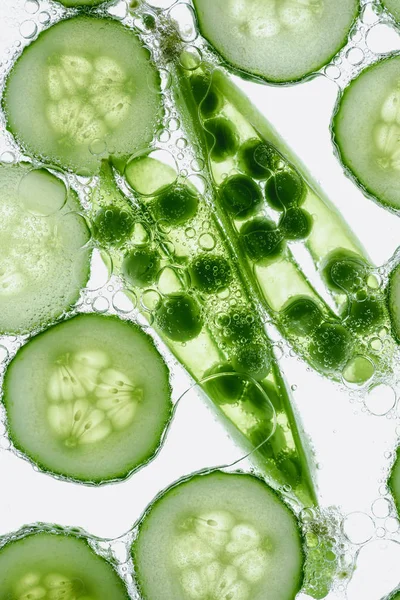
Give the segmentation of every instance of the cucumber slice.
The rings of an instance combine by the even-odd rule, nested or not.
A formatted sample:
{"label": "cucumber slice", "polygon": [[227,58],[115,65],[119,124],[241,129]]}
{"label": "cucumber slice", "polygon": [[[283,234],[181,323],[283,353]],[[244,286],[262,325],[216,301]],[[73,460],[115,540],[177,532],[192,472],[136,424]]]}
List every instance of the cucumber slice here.
{"label": "cucumber slice", "polygon": [[71,534],[64,530],[60,533],[41,531],[33,533],[27,527],[27,533],[19,533],[0,549],[0,595],[1,599],[24,600],[129,600],[129,595],[124,583],[112,566],[103,558],[97,555],[90,546],[87,540]]}
{"label": "cucumber slice", "polygon": [[400,209],[400,189],[398,184],[400,171],[400,92],[397,83],[400,79],[400,55],[393,55],[379,61],[362,71],[347,87],[338,102],[332,123],[332,135],[340,158],[345,168],[360,187],[382,205],[396,209]]}
{"label": "cucumber slice", "polygon": [[5,376],[3,401],[6,409],[9,434],[14,446],[42,469],[74,480],[99,483],[107,480],[121,479],[150,459],[159,447],[161,437],[171,413],[171,405],[168,369],[150,337],[137,326],[116,317],[87,314],[78,316],[52,327],[29,341],[17,354],[10,364]]}
{"label": "cucumber slice", "polygon": [[350,30],[359,12],[359,4],[357,0],[194,0],[201,33],[224,59],[237,70],[260,77],[270,82],[277,83],[295,82],[320,69],[346,44]]}
{"label": "cucumber slice", "polygon": [[89,275],[90,251],[83,248],[91,236],[84,220],[76,211],[81,210],[76,193],[68,192],[62,181],[44,169],[32,169],[31,165],[12,166],[0,166],[0,333],[16,334],[29,332],[58,317],[78,300],[80,289],[85,286]]}
{"label": "cucumber slice", "polygon": [[400,445],[397,450],[396,459],[393,465],[390,476],[388,481],[388,485],[394,499],[398,514],[400,515]]}
{"label": "cucumber slice", "polygon": [[396,21],[400,21],[400,4],[399,0],[381,0],[381,2],[384,8],[386,8],[389,13],[393,16]]}
{"label": "cucumber slice", "polygon": [[59,22],[45,31],[23,51],[8,76],[3,99],[8,128],[28,154],[35,155],[45,162],[57,164],[82,174],[90,174],[98,171],[101,159],[111,156],[129,156],[140,147],[149,145],[161,115],[161,99],[158,74],[150,60],[150,55],[133,32],[114,20],[83,15]]}
{"label": "cucumber slice", "polygon": [[143,600],[211,600],[292,600],[301,587],[303,575],[303,556],[301,534],[294,514],[262,480],[248,474],[230,474],[218,471],[206,474],[197,475],[171,488],[154,502],[146,514],[140,526],[138,535],[132,546],[132,554],[136,570],[136,576]]}

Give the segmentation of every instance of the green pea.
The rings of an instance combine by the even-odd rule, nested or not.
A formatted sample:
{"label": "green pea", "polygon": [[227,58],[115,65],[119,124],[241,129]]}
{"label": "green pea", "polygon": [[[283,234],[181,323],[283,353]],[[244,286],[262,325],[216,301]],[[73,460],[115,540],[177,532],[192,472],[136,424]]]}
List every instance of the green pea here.
{"label": "green pea", "polygon": [[230,363],[222,363],[217,365],[216,365],[206,372],[205,376],[220,375],[205,383],[205,388],[208,394],[219,404],[234,404],[239,401],[243,393],[245,385],[245,382],[240,375],[228,375],[236,372]]}
{"label": "green pea", "polygon": [[245,252],[253,261],[258,263],[267,259],[275,259],[282,255],[285,249],[285,241],[280,231],[273,222],[266,218],[262,217],[258,217],[244,224],[240,232],[240,240]]}
{"label": "green pea", "polygon": [[264,381],[260,383],[262,390],[259,389],[258,386],[251,384],[246,391],[246,397],[256,408],[264,410],[266,414],[270,412],[270,405],[266,406],[266,400],[265,396],[263,392],[265,393],[272,405],[274,409],[278,412],[282,410],[282,406],[280,397],[278,392],[274,384],[268,381]]}
{"label": "green pea", "polygon": [[153,202],[153,207],[154,213],[157,219],[164,221],[168,224],[174,226],[178,226],[182,225],[195,216],[198,209],[198,196],[190,190],[187,186],[181,185],[165,188],[156,198]]}
{"label": "green pea", "polygon": [[233,361],[233,365],[236,371],[246,374],[252,377],[256,380],[262,380],[267,376],[271,369],[271,355],[269,350],[265,345],[258,343],[250,343],[238,349],[238,350]]}
{"label": "green pea", "polygon": [[375,297],[369,297],[361,301],[361,300],[354,299],[350,303],[349,315],[346,324],[354,331],[358,333],[372,333],[374,330],[384,318],[384,310],[382,301]]}
{"label": "green pea", "polygon": [[284,236],[288,240],[299,240],[307,238],[311,232],[313,223],[311,215],[302,208],[294,207],[288,209],[282,216],[279,222],[279,226]]}
{"label": "green pea", "polygon": [[236,153],[238,145],[238,135],[235,128],[228,119],[221,117],[217,117],[207,120],[204,124],[208,146],[211,152],[211,158],[216,162],[221,162],[232,156]]}
{"label": "green pea", "polygon": [[318,328],[322,321],[323,317],[322,313],[316,302],[307,297],[295,297],[282,309],[282,320],[284,325],[290,332],[296,336],[306,336],[310,335]]}
{"label": "green pea", "polygon": [[195,338],[199,335],[203,325],[203,321],[199,305],[193,297],[187,294],[179,293],[173,293],[164,298],[156,313],[156,323],[163,333],[172,340],[179,342],[186,342]]}
{"label": "green pea", "polygon": [[123,245],[131,235],[134,225],[134,218],[131,212],[126,209],[111,205],[100,209],[96,214],[93,221],[93,236],[102,246],[112,246],[117,247]]}
{"label": "green pea", "polygon": [[352,337],[348,330],[341,325],[325,322],[313,333],[313,340],[310,345],[309,351],[312,358],[321,368],[327,371],[333,371],[338,369],[343,366],[348,359],[352,348]]}
{"label": "green pea", "polygon": [[122,272],[127,282],[134,286],[145,287],[152,284],[156,280],[159,268],[159,255],[155,250],[147,249],[132,249],[125,256],[122,263]]}
{"label": "green pea", "polygon": [[348,250],[343,249],[339,249],[330,254],[325,261],[321,271],[322,277],[329,288],[335,291],[343,293],[343,292],[354,293],[364,286],[367,273],[367,266],[358,255]]}
{"label": "green pea", "polygon": [[192,283],[196,288],[205,293],[212,294],[225,289],[231,281],[232,277],[231,269],[227,260],[223,257],[217,255],[203,254],[194,259],[190,268],[190,272]]}
{"label": "green pea", "polygon": [[277,460],[277,465],[281,474],[283,474],[285,478],[287,484],[294,488],[300,483],[302,476],[302,466],[299,460],[295,455],[283,453]]}
{"label": "green pea", "polygon": [[258,185],[251,179],[244,175],[233,175],[224,181],[220,189],[221,198],[223,206],[231,215],[237,219],[244,219],[254,215],[262,203],[263,199],[261,191]]}
{"label": "green pea", "polygon": [[260,180],[267,179],[278,167],[282,161],[282,157],[273,145],[267,142],[264,142],[258,139],[250,139],[241,146],[238,153],[238,158],[239,168],[245,173],[255,179]]}
{"label": "green pea", "polygon": [[204,74],[195,74],[190,79],[190,83],[194,99],[200,107],[200,111],[203,118],[207,118],[211,117],[221,109],[223,102],[222,98],[211,81],[211,77]]}
{"label": "green pea", "polygon": [[269,438],[271,431],[271,426],[269,422],[264,425],[261,424],[253,430],[250,436],[251,441],[255,447],[260,446],[259,450],[260,454],[266,458],[273,459],[275,460],[279,455],[287,449],[287,443],[285,434],[281,426],[278,424],[273,435]]}
{"label": "green pea", "polygon": [[247,343],[253,340],[259,329],[259,324],[252,313],[246,310],[240,309],[234,309],[219,321],[223,328],[223,335],[226,340],[232,343],[238,343],[240,344]]}
{"label": "green pea", "polygon": [[306,186],[303,179],[295,169],[283,170],[278,172],[267,181],[265,189],[266,198],[271,207],[278,211],[282,211],[291,207],[299,206],[304,202],[306,193]]}

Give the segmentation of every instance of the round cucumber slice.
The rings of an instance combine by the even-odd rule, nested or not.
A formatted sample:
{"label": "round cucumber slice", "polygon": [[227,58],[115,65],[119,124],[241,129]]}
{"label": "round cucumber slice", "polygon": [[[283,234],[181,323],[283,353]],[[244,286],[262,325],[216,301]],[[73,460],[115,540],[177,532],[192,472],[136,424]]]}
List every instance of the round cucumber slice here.
{"label": "round cucumber slice", "polygon": [[6,409],[9,434],[14,446],[42,469],[75,480],[95,483],[124,478],[151,458],[159,446],[161,437],[171,414],[171,404],[168,368],[149,337],[138,326],[115,317],[87,314],[78,316],[52,327],[30,340],[17,354],[10,364],[5,376],[3,401]]}
{"label": "round cucumber slice", "polygon": [[399,0],[381,0],[381,2],[384,8],[386,8],[389,13],[393,16],[396,21],[400,21],[400,4]]}
{"label": "round cucumber slice", "polygon": [[400,77],[400,55],[391,55],[364,69],[347,87],[338,102],[332,123],[332,135],[340,158],[345,168],[359,186],[379,203],[398,210],[400,206],[400,189],[398,184],[400,171],[400,91],[398,84]]}
{"label": "round cucumber slice", "polygon": [[231,474],[215,471],[207,474],[197,475],[171,488],[155,501],[143,518],[138,535],[132,546],[132,554],[136,570],[137,581],[144,600],[207,600],[212,599],[225,600],[293,600],[302,585],[303,571],[303,556],[301,534],[294,514],[262,480],[248,474]]}
{"label": "round cucumber slice", "polygon": [[53,320],[69,309],[78,300],[80,289],[84,287],[89,276],[90,251],[84,247],[91,238],[85,220],[76,212],[81,210],[76,193],[67,190],[62,181],[44,169],[33,169],[31,165],[0,166],[0,333],[16,334],[29,332]]}
{"label": "round cucumber slice", "polygon": [[158,74],[150,60],[149,52],[143,48],[137,36],[123,25],[112,19],[81,15],[58,23],[46,30],[22,52],[8,76],[3,99],[8,128],[27,153],[38,157],[47,163],[56,164],[81,174],[91,174],[98,171],[101,160],[113,155],[117,157],[132,155],[140,147],[149,146],[161,115],[161,99]]}
{"label": "round cucumber slice", "polygon": [[110,3],[110,0],[55,0],[64,6],[68,8],[83,7],[92,7],[97,6],[101,4]]}
{"label": "round cucumber slice", "polygon": [[298,81],[320,69],[346,44],[350,30],[359,12],[359,0],[194,0],[201,33],[222,57],[228,63],[234,68],[245,73],[258,76],[272,83],[284,83]]}
{"label": "round cucumber slice", "polygon": [[112,566],[103,558],[97,555],[90,546],[87,540],[64,531],[57,533],[49,531],[40,531],[33,533],[27,529],[27,533],[21,532],[14,537],[0,549],[0,598],[18,600],[102,600],[106,598],[111,600],[129,600],[129,595],[124,583]]}
{"label": "round cucumber slice", "polygon": [[398,514],[400,515],[400,445],[397,450],[396,459],[393,465],[390,476],[388,481],[388,485],[394,499]]}

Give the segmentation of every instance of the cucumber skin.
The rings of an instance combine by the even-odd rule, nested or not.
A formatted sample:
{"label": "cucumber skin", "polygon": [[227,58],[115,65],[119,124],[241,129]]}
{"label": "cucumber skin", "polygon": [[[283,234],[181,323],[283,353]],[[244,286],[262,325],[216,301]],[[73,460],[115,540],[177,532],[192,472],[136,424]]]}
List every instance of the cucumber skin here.
{"label": "cucumber skin", "polygon": [[130,596],[125,584],[118,574],[113,563],[105,559],[101,555],[94,551],[92,547],[89,543],[89,538],[92,537],[87,532],[80,528],[72,527],[66,527],[61,525],[39,522],[36,523],[25,525],[16,531],[0,537],[0,557],[10,543],[16,542],[28,537],[43,533],[63,536],[68,538],[77,538],[81,540],[86,544],[88,551],[94,554],[112,568],[121,583],[121,590],[124,589],[125,595],[125,600],[130,600]]}
{"label": "cucumber skin", "polygon": [[392,317],[392,312],[390,299],[392,287],[394,286],[394,280],[397,271],[400,271],[400,265],[397,265],[391,272],[389,276],[389,280],[387,285],[385,291],[386,306],[390,317],[391,327],[391,331],[392,335],[398,344],[400,344],[400,332],[397,331],[394,325],[394,320]]}
{"label": "cucumber skin", "polygon": [[395,470],[399,471],[397,477],[400,481],[400,446],[398,446],[396,452],[396,457],[394,462],[388,479],[388,487],[393,497],[397,512],[400,517],[400,494],[396,493],[394,488]]}
{"label": "cucumber skin", "polygon": [[385,54],[372,64],[367,67],[347,84],[344,90],[339,93],[333,112],[330,126],[330,130],[334,153],[342,166],[345,174],[362,192],[365,196],[373,201],[378,205],[388,210],[398,216],[400,213],[400,206],[395,206],[383,199],[379,199],[369,187],[363,182],[359,178],[350,168],[347,164],[344,153],[341,147],[340,142],[336,133],[336,127],[339,120],[341,103],[354,80],[359,76],[365,73],[379,64],[396,56],[400,56],[400,51]]}
{"label": "cucumber skin", "polygon": [[54,0],[58,3],[67,8],[78,8],[84,10],[89,10],[93,7],[96,7],[100,5],[104,5],[106,6],[112,4],[110,3],[115,3],[115,0],[82,0],[75,2],[72,0]]}
{"label": "cucumber skin", "polygon": [[[393,18],[396,24],[400,24],[400,6],[396,9],[389,8],[387,5],[387,0],[379,0],[378,4]],[[396,11],[397,9],[397,13],[396,15]]]}
{"label": "cucumber skin", "polygon": [[[345,47],[348,42],[350,34],[360,15],[361,10],[361,6],[359,6],[349,31],[337,50],[326,60],[321,63],[319,67],[297,78],[286,80],[281,80],[267,77],[258,73],[254,73],[241,69],[225,59],[223,55],[215,49],[211,42],[203,31],[196,11],[196,21],[199,32],[206,42],[209,49],[219,60],[219,65],[227,69],[233,74],[245,80],[260,84],[268,84],[273,86],[282,87],[309,81],[317,77],[321,69],[325,66]],[[197,0],[192,0],[196,10],[196,4]]]}
{"label": "cucumber skin", "polygon": [[[89,486],[93,486],[107,485],[126,480],[133,474],[144,467],[154,459],[162,448],[165,436],[168,430],[174,411],[174,407],[170,401],[170,408],[165,423],[164,429],[160,441],[150,449],[147,457],[142,461],[140,465],[122,472],[112,479],[94,478],[90,480],[83,478],[66,476],[55,469],[50,469],[39,459],[29,456],[21,445],[15,441],[8,423],[8,418],[6,418],[6,425],[7,435],[13,447],[17,452],[19,458],[25,460],[36,467],[42,472],[52,476],[62,481],[80,483]],[[3,393],[0,402],[6,410],[6,401],[8,393],[8,379],[11,363],[9,363],[3,382]],[[90,314],[97,316],[95,313],[84,313],[77,316],[73,316],[58,322],[52,327],[56,327],[72,319],[76,319],[80,317],[86,317]],[[110,315],[104,318],[120,322],[122,320],[114,315]],[[35,336],[35,339],[46,334],[47,328]],[[153,340],[148,335],[148,340],[152,343],[155,351],[158,352]],[[16,356],[23,352],[27,345],[21,347]],[[165,370],[168,377],[169,375],[169,370],[164,360]],[[172,393],[171,382],[169,380],[169,388],[170,396]],[[124,323],[129,324],[129,321],[124,320]]]}
{"label": "cucumber skin", "polygon": [[[217,469],[211,472],[206,469],[191,474],[184,478],[175,482],[170,486],[159,493],[147,507],[139,522],[137,533],[131,547],[131,556],[135,565],[136,548],[141,530],[146,526],[146,518],[153,508],[163,500],[164,496],[168,494],[176,488],[190,482],[195,479],[212,474],[227,474],[222,471]],[[276,490],[272,488],[259,476],[240,471],[236,471],[231,474],[252,478],[257,481],[263,486],[267,486],[271,494],[273,494],[299,524],[297,516],[290,506],[285,502]],[[306,551],[305,553],[306,544],[306,540],[302,530],[299,525],[297,529],[300,539],[300,550],[302,554],[303,566],[297,589],[293,597],[286,600],[295,600],[296,596],[301,589],[303,585],[305,575]],[[140,597],[144,600],[155,600],[149,597],[144,593],[143,585],[139,578],[137,570],[135,570],[134,579],[138,589]]]}

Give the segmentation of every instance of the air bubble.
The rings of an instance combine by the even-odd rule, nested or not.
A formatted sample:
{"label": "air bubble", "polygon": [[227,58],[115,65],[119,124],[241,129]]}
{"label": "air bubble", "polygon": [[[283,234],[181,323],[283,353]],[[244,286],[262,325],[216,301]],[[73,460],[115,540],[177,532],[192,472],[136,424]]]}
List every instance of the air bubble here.
{"label": "air bubble", "polygon": [[39,13],[38,18],[39,22],[44,25],[46,25],[51,21],[51,17],[49,13],[47,11],[43,11]]}
{"label": "air bubble", "polygon": [[358,386],[364,385],[371,380],[375,372],[375,367],[371,360],[361,355],[357,355],[349,360],[344,368],[342,375],[343,379],[346,384]]}
{"label": "air bubble", "polygon": [[178,119],[176,118],[171,118],[170,120],[169,118],[167,125],[169,130],[172,131],[176,131],[179,129],[180,125],[180,123]]}
{"label": "air bubble", "polygon": [[169,131],[165,129],[161,129],[157,134],[157,139],[162,143],[166,143],[170,140],[171,136]]}
{"label": "air bubble", "polygon": [[133,230],[130,237],[130,242],[135,246],[143,246],[149,243],[151,239],[151,235],[149,231],[146,226],[142,223],[135,223]]}
{"label": "air bubble", "polygon": [[213,235],[208,233],[203,233],[199,238],[199,245],[203,250],[210,251],[214,249],[216,244],[216,241]]}
{"label": "air bubble", "polygon": [[39,9],[39,4],[37,0],[26,0],[25,3],[24,8],[27,13],[31,14],[35,14]]}
{"label": "air bubble", "polygon": [[16,160],[15,156],[12,152],[8,151],[6,151],[2,153],[0,157],[0,162],[6,164],[11,164],[15,162]]}
{"label": "air bubble", "polygon": [[189,227],[185,229],[185,234],[188,239],[192,239],[195,237],[196,233],[195,229],[191,227]]}
{"label": "air bubble", "polygon": [[368,31],[366,38],[367,47],[374,53],[379,54],[384,54],[388,52],[399,50],[400,40],[400,36],[398,31],[393,28],[383,24],[377,24]]}
{"label": "air bubble", "polygon": [[179,33],[181,40],[185,42],[192,42],[197,38],[196,22],[193,8],[187,4],[178,3],[173,6],[169,12],[170,18],[174,21]]}
{"label": "air bubble", "polygon": [[187,146],[187,140],[184,138],[179,138],[176,142],[176,144],[177,148],[182,149],[186,148]]}
{"label": "air bubble", "polygon": [[20,30],[20,34],[26,39],[31,39],[36,35],[37,31],[37,26],[35,22],[31,20],[27,20],[22,23],[21,24],[19,30]]}
{"label": "air bubble", "polygon": [[122,2],[117,2],[116,4],[112,6],[108,9],[108,13],[112,16],[120,20],[121,20],[125,19],[128,14],[128,7],[126,3]]}
{"label": "air bubble", "polygon": [[[207,186],[207,182],[205,178],[201,175],[190,175],[187,179],[187,183],[190,185],[194,186],[196,189],[200,194],[204,194],[206,190]],[[183,171],[181,171],[181,175],[183,176]]]}
{"label": "air bubble", "polygon": [[400,527],[400,524],[398,519],[394,517],[388,517],[385,521],[385,528],[388,532],[393,534],[398,532]]}
{"label": "air bubble", "polygon": [[377,518],[381,519],[385,518],[389,516],[391,511],[391,505],[389,501],[385,498],[380,498],[376,500],[375,500],[371,508],[373,515]]}
{"label": "air bubble", "polygon": [[9,354],[7,348],[1,345],[0,346],[0,363],[4,363],[8,358]]}
{"label": "air bubble", "polygon": [[354,66],[358,65],[362,63],[364,59],[364,55],[363,51],[359,48],[354,47],[349,49],[346,53],[346,57],[349,63]]}
{"label": "air bubble", "polygon": [[361,19],[363,23],[367,25],[371,25],[375,23],[379,20],[379,16],[376,11],[376,7],[371,3],[367,3],[362,9],[361,14]]}
{"label": "air bubble", "polygon": [[176,269],[170,266],[166,266],[159,272],[158,281],[158,288],[163,295],[172,294],[172,293],[181,292],[185,290],[185,286],[182,280],[187,278],[183,271],[181,273]]}
{"label": "air bubble", "polygon": [[382,342],[379,338],[375,337],[370,341],[370,345],[371,349],[375,352],[379,352],[381,351],[383,346]]}
{"label": "air bubble", "polygon": [[[113,265],[111,257],[106,251],[102,250],[94,249],[92,253],[90,276],[89,280],[86,286],[86,290],[93,291],[98,290],[107,284],[111,277],[113,269]],[[87,248],[82,250],[88,252]]]}
{"label": "air bubble", "polygon": [[161,297],[159,293],[155,290],[150,289],[143,292],[141,299],[141,303],[144,309],[152,312],[158,307],[161,302]]}
{"label": "air bubble", "polygon": [[200,51],[194,46],[189,46],[182,52],[179,59],[181,66],[185,69],[189,71],[196,70],[200,65],[202,61],[202,57]]}
{"label": "air bubble", "polygon": [[63,208],[67,199],[68,190],[63,180],[57,177],[45,169],[32,169],[21,178],[18,188],[18,196],[26,210],[32,214],[45,217],[54,214]]}
{"label": "air bubble", "polygon": [[107,149],[107,146],[105,141],[100,139],[95,139],[90,143],[89,147],[89,151],[94,155],[101,155],[105,153]]}
{"label": "air bubble", "polygon": [[[155,149],[143,152],[131,157],[125,168],[125,176],[131,188],[139,194],[146,196],[156,195],[159,190],[172,186],[176,182],[178,175],[178,169],[176,161],[174,157],[169,151],[161,149]],[[154,179],[154,172],[156,166],[158,176]]]}
{"label": "air bubble", "polygon": [[193,170],[193,171],[200,172],[202,171],[205,165],[204,166],[204,161],[201,159],[195,159],[193,160],[192,160],[190,165]]}
{"label": "air bubble", "polygon": [[92,306],[95,311],[99,313],[106,313],[109,308],[109,303],[108,299],[102,296],[98,296],[92,301]]}
{"label": "air bubble", "polygon": [[120,313],[127,314],[131,312],[136,308],[137,304],[137,299],[135,293],[131,290],[118,290],[114,295],[112,299],[112,304],[114,309]]}
{"label": "air bubble", "polygon": [[335,80],[339,79],[341,75],[341,71],[340,68],[334,65],[328,65],[324,70],[325,75],[330,79]]}
{"label": "air bubble", "polygon": [[394,390],[388,384],[380,384],[373,387],[365,397],[365,404],[368,410],[375,416],[381,416],[385,415],[394,408],[396,401],[396,395]]}
{"label": "air bubble", "polygon": [[354,512],[347,515],[344,520],[342,526],[344,535],[352,544],[359,545],[364,544],[373,538],[375,528],[374,523],[371,517],[364,513],[360,512]]}

